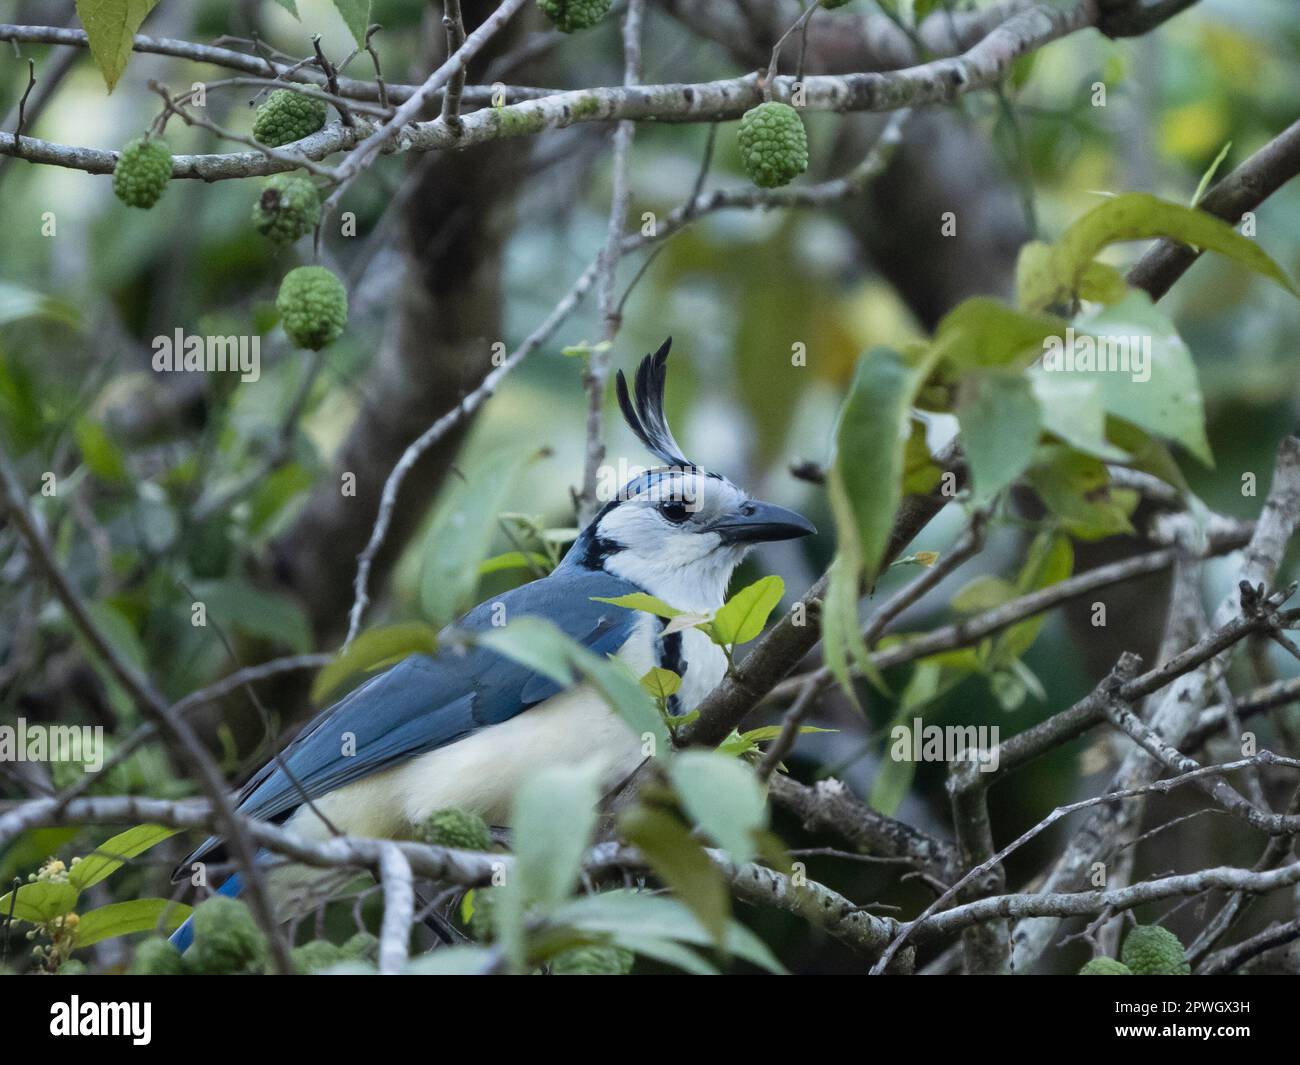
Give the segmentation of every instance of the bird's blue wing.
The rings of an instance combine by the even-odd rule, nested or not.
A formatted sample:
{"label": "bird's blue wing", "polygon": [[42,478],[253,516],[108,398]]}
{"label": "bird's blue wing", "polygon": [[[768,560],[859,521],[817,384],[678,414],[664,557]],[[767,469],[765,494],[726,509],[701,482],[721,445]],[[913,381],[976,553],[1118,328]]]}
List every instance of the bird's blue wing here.
{"label": "bird's blue wing", "polygon": [[[359,686],[337,703],[320,713],[287,748],[246,783],[238,798],[238,811],[261,820],[279,819],[296,809],[306,798],[316,798],[349,783],[455,741],[483,727],[505,721],[561,690],[553,680],[482,646],[442,651],[434,656],[414,654]],[[636,611],[593,601],[593,597],[616,597],[637,590],[635,586],[603,572],[568,568],[516,589],[470,611],[456,627],[477,632],[487,628],[503,613],[507,620],[523,616],[541,616],[597,654],[615,653],[628,638],[638,619]],[[219,841],[210,838],[181,865],[185,869]]]}

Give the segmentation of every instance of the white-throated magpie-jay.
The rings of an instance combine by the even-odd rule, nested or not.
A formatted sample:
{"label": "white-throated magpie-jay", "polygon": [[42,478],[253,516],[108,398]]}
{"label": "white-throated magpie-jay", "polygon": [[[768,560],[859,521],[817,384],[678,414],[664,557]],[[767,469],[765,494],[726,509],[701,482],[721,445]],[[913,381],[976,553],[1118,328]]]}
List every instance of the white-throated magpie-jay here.
{"label": "white-throated magpie-jay", "polygon": [[[642,760],[641,741],[593,689],[581,684],[566,688],[482,645],[459,651],[409,657],[364,683],[313,719],[284,751],[246,782],[236,804],[245,816],[277,822],[306,837],[324,839],[333,828],[352,836],[405,837],[434,810],[453,806],[475,811],[492,824],[506,824],[513,793],[525,775],[544,765],[597,762],[612,785],[627,776]],[[583,530],[554,572],[474,608],[455,627],[463,631],[485,630],[496,619],[539,615],[597,654],[619,655],[639,676],[658,664],[683,677],[673,708],[687,712],[723,677],[726,663],[722,650],[694,628],[662,636],[663,622],[650,614],[596,601],[642,590],[685,612],[707,613],[721,607],[735,566],[755,543],[801,537],[815,531],[807,520],[788,509],[754,500],[727,479],[697,466],[684,457],[665,419],[663,400],[670,339],[638,366],[633,396],[621,371],[616,379],[619,403],[630,428],[664,464],[631,479]],[[215,860],[223,841],[213,836],[177,867],[177,879],[190,877],[194,862]],[[187,921],[172,937],[179,947],[188,946],[192,934]],[[221,894],[237,895],[242,886],[238,874],[221,885]]]}

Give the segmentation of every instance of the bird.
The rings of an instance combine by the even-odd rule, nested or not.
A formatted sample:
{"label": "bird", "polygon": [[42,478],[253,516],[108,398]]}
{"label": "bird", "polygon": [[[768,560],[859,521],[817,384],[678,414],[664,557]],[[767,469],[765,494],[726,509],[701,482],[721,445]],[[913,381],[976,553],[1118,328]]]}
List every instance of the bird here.
{"label": "bird", "polygon": [[[413,654],[367,680],[310,721],[289,745],[245,782],[233,805],[242,816],[278,824],[308,840],[324,840],[336,833],[376,838],[406,838],[436,810],[453,806],[480,814],[488,824],[507,825],[513,795],[525,776],[544,766],[595,764],[611,788],[627,778],[645,758],[641,739],[589,684],[566,686],[471,640],[452,640],[433,654]],[[521,616],[541,617],[598,656],[618,656],[640,677],[656,665],[679,674],[682,683],[668,705],[669,713],[688,713],[724,676],[728,662],[723,651],[695,627],[664,633],[666,622],[653,614],[602,601],[642,591],[688,614],[707,614],[722,607],[733,572],[753,545],[815,534],[815,526],[795,511],[755,499],[725,477],[686,459],[669,426],[663,406],[671,337],[639,363],[632,392],[621,369],[615,379],[620,410],[633,433],[662,464],[634,474],[581,530],[562,560],[549,574],[475,607],[450,628],[471,635]],[[186,857],[172,874],[175,883],[194,878],[200,863],[222,860],[224,842],[213,835]],[[277,900],[321,891],[322,873],[300,867],[297,879],[279,868]],[[190,919],[173,932],[172,942],[183,951],[194,939]],[[245,877],[237,872],[222,883],[217,894],[239,896]]]}

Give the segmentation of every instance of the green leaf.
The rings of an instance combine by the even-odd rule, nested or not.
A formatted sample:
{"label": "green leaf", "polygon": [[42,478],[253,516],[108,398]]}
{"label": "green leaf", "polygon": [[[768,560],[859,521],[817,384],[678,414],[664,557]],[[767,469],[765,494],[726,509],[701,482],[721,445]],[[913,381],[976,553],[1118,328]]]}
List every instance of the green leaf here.
{"label": "green leaf", "polygon": [[849,675],[849,660],[880,685],[859,631],[858,604],[860,583],[873,582],[884,556],[894,515],[900,503],[911,408],[914,397],[941,350],[932,344],[912,361],[892,349],[876,348],[859,359],[851,391],[841,411],[836,437],[836,455],[829,478],[829,495],[839,543],[822,609],[822,635],[825,663],[847,694],[854,695]]}
{"label": "green leaf", "polygon": [[1016,267],[1016,282],[1017,304],[1025,311],[1039,311],[1051,306],[1059,300],[1062,284],[1058,277],[1055,251],[1051,244],[1040,241],[1030,241],[1023,245],[1018,253]]}
{"label": "green leaf", "polygon": [[568,896],[576,883],[583,856],[595,826],[599,799],[598,774],[594,766],[578,767],[550,767],[540,770],[525,780],[514,802],[511,823],[514,828],[516,865],[515,876],[522,885],[529,900],[547,906],[558,903]]}
{"label": "green leaf", "polygon": [[370,20],[370,0],[334,0],[334,5],[342,17],[358,46],[364,46],[366,33]]}
{"label": "green leaf", "polygon": [[291,14],[296,19],[301,20],[300,15],[297,9],[297,5],[296,0],[275,0],[276,3]]}
{"label": "green leaf", "polygon": [[1080,278],[1078,294],[1081,299],[1108,304],[1116,303],[1123,299],[1129,290],[1127,282],[1124,277],[1115,267],[1095,259],[1084,270]]}
{"label": "green leaf", "polygon": [[592,601],[601,602],[630,609],[643,611],[668,620],[684,613],[670,606],[658,598],[643,592],[634,592],[616,597],[591,597]]}
{"label": "green leaf", "polygon": [[681,686],[682,680],[681,676],[671,670],[660,667],[653,667],[642,676],[639,682],[642,688],[653,698],[660,700],[665,700],[677,693]]}
{"label": "green leaf", "polygon": [[640,850],[653,871],[693,912],[719,945],[723,945],[731,911],[729,894],[721,872],[687,828],[674,816],[663,810],[636,805],[619,816],[619,833]]}
{"label": "green leaf", "polygon": [[74,910],[79,893],[75,885],[67,881],[46,880],[26,883],[0,898],[0,921],[12,912],[14,918],[32,923],[45,922]]}
{"label": "green leaf", "polygon": [[123,453],[100,424],[87,418],[80,418],[76,423],[74,433],[77,444],[86,465],[98,478],[111,484],[120,484],[128,481],[128,471]]}
{"label": "green leaf", "polygon": [[836,456],[830,478],[833,497],[838,496],[848,526],[838,529],[842,543],[845,538],[857,540],[864,576],[870,582],[878,572],[901,495],[901,479],[909,409],[929,362],[913,366],[902,354],[887,348],[876,348],[860,358],[851,390],[842,410],[836,435]]}
{"label": "green leaf", "polygon": [[1098,351],[1112,363],[1132,367],[1131,372],[1098,372],[1094,374],[1102,409],[1158,436],[1179,443],[1207,466],[1214,465],[1206,434],[1204,409],[1195,362],[1172,322],[1154,306],[1148,293],[1133,290],[1120,302],[1078,321],[1075,327],[1100,340]]}
{"label": "green leaf", "polygon": [[1129,518],[1139,499],[1134,491],[1110,487],[1105,465],[1094,457],[1068,448],[1055,446],[1045,450],[1046,460],[1029,471],[1027,479],[1048,508],[1061,519],[1063,526],[1077,539],[1091,540],[1133,532]]}
{"label": "green leaf", "polygon": [[70,867],[69,880],[79,892],[88,888],[108,877],[128,860],[137,856],[176,834],[180,830],[159,825],[147,824],[134,827],[111,838]]}
{"label": "green leaf", "polygon": [[710,634],[716,643],[727,645],[743,644],[752,640],[760,634],[769,616],[784,594],[784,582],[778,575],[768,575],[749,585],[728,600],[716,613],[710,628]]}
{"label": "green leaf", "polygon": [[550,569],[550,559],[538,552],[513,550],[487,559],[480,563],[478,572],[480,576],[511,569],[530,569],[539,568],[544,571]]}
{"label": "green leaf", "polygon": [[193,912],[190,906],[162,898],[143,898],[109,904],[81,915],[76,931],[76,948],[84,948],[105,939],[138,932],[157,931],[167,935],[176,929]]}
{"label": "green leaf", "polygon": [[973,502],[984,505],[1022,474],[1031,461],[1041,430],[1041,412],[1029,381],[1023,376],[992,373],[982,375],[970,382],[956,410],[965,452],[970,464]]}
{"label": "green leaf", "polygon": [[975,578],[957,592],[951,601],[951,605],[954,609],[964,613],[972,613],[995,608],[1017,597],[1017,587],[1010,582],[994,575],[986,574]]}
{"label": "green leaf", "polygon": [[[1031,545],[1026,561],[1017,578],[1016,589],[1017,595],[1023,595],[1048,587],[1068,578],[1073,571],[1074,561],[1073,547],[1068,537],[1060,533],[1045,531],[1036,536]],[[995,637],[987,657],[987,664],[993,668],[1008,667],[1026,653],[1033,644],[1047,619],[1047,614],[1041,614],[1014,624]]]}
{"label": "green leaf", "polygon": [[433,627],[423,622],[407,622],[371,629],[358,635],[342,654],[318,673],[311,690],[312,701],[319,704],[344,681],[355,674],[376,669],[396,662],[412,654],[435,654],[438,647],[438,633]]}
{"label": "green leaf", "polygon": [[756,852],[755,833],[767,828],[767,808],[762,790],[750,767],[744,762],[715,752],[690,750],[679,753],[670,763],[668,769],[672,784],[686,812],[695,824],[727,851],[735,862],[747,862]]}
{"label": "green leaf", "polygon": [[1232,141],[1228,140],[1202,176],[1190,202],[1190,206],[1196,207],[1199,203],[1221,165],[1225,159],[1232,146]]}
{"label": "green leaf", "polygon": [[667,729],[656,705],[631,672],[617,659],[601,658],[587,650],[547,620],[533,616],[524,616],[512,620],[503,627],[473,635],[478,642],[566,687],[574,681],[576,671],[592,684],[613,710],[620,715],[637,736],[653,738],[653,755],[667,754],[672,749]]}
{"label": "green leaf", "polygon": [[1107,439],[1101,375],[1050,371],[1044,367],[1034,367],[1029,372],[1032,390],[1039,406],[1043,428],[1079,450],[1108,461],[1124,461],[1128,456]]}
{"label": "green leaf", "polygon": [[76,10],[86,32],[90,51],[111,93],[131,58],[134,35],[159,0],[76,0]]}
{"label": "green leaf", "polygon": [[1037,314],[1015,309],[992,297],[972,297],[963,301],[943,318],[936,329],[935,344],[942,349],[942,357],[951,361],[962,369],[1012,366],[1024,367],[1040,355],[1046,338],[1061,333],[1068,323],[1052,315]]}
{"label": "green leaf", "polygon": [[122,657],[138,670],[144,671],[146,667],[147,652],[132,622],[119,610],[108,601],[96,600],[86,604],[86,610],[108,642]]}
{"label": "green leaf", "polygon": [[32,318],[39,318],[60,323],[75,329],[81,328],[82,320],[80,309],[73,303],[9,282],[0,282],[0,326]]}
{"label": "green leaf", "polygon": [[255,536],[269,531],[273,521],[286,510],[290,503],[308,490],[313,482],[312,474],[299,463],[289,463],[270,474],[256,489],[249,498],[248,531]]}
{"label": "green leaf", "polygon": [[[771,725],[758,727],[743,733],[733,730],[726,739],[714,749],[719,753],[732,758],[760,751],[759,744],[775,739],[782,732],[782,725]],[[798,734],[834,733],[840,730],[804,725],[798,729]]]}
{"label": "green leaf", "polygon": [[503,949],[517,967],[522,966],[527,954],[524,920],[528,908],[535,904],[548,911],[567,898],[576,883],[582,859],[596,822],[599,798],[598,771],[594,766],[545,768],[527,777],[514,798],[511,817],[516,863],[501,895],[496,916]]}
{"label": "green leaf", "polygon": [[691,975],[718,975],[718,969],[695,951],[671,940],[656,937],[631,934],[620,932],[612,936],[613,942],[639,956],[643,956],[677,968]]}
{"label": "green leaf", "polygon": [[1201,210],[1168,202],[1146,193],[1127,193],[1106,200],[1074,222],[1054,245],[1054,279],[1057,285],[1054,302],[1077,292],[1083,274],[1099,252],[1112,243],[1161,237],[1220,253],[1274,281],[1289,292],[1296,295],[1296,289],[1281,267],[1254,242],[1238,233],[1227,223]]}
{"label": "green leaf", "polygon": [[300,604],[289,595],[266,591],[241,578],[227,578],[195,583],[193,590],[197,601],[204,603],[208,617],[250,635],[277,643],[299,653],[311,651],[313,640],[310,624]]}
{"label": "green leaf", "polygon": [[[712,943],[712,936],[687,906],[675,899],[643,893],[609,891],[569,901],[554,914],[555,919],[587,931],[611,933],[616,939],[625,936],[643,936],[677,941],[705,947]],[[744,926],[733,920],[729,925],[725,947],[727,952],[773,973],[785,973],[784,969],[764,943]]]}
{"label": "green leaf", "polygon": [[479,565],[489,555],[501,512],[505,510],[518,477],[527,465],[539,456],[535,450],[521,451],[513,448],[497,452],[467,471],[464,477],[450,478],[448,486],[440,496],[421,548],[420,600],[425,617],[437,627],[449,623],[474,604],[474,594],[479,584]]}

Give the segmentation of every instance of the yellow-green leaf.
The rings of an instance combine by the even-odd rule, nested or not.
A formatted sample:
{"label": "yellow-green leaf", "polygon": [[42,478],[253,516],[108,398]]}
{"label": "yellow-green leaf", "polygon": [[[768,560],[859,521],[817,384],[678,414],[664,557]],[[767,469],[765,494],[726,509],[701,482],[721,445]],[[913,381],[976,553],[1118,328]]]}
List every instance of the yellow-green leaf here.
{"label": "yellow-green leaf", "polygon": [[90,51],[101,72],[110,94],[131,58],[134,35],[159,0],[76,0],[76,10],[86,33]]}
{"label": "yellow-green leaf", "polygon": [[695,915],[720,947],[724,943],[730,915],[730,897],[720,871],[685,825],[667,811],[637,805],[620,815],[618,823],[619,833],[640,850],[652,870]]}
{"label": "yellow-green leaf", "polygon": [[355,674],[376,669],[396,662],[412,654],[434,654],[438,646],[437,631],[424,622],[407,622],[369,630],[358,635],[344,652],[317,675],[312,687],[312,701],[319,703],[344,681]]}
{"label": "yellow-green leaf", "polygon": [[0,898],[0,920],[12,913],[15,919],[33,923],[42,923],[72,911],[75,907],[79,892],[76,886],[67,881],[44,880],[26,883]]}
{"label": "yellow-green leaf", "polygon": [[647,612],[663,618],[672,619],[683,612],[670,606],[657,597],[641,592],[634,592],[616,597],[591,597],[593,601],[602,602],[621,607]]}
{"label": "yellow-green leaf", "polygon": [[86,947],[105,939],[138,932],[155,931],[167,934],[175,930],[192,913],[192,907],[163,898],[144,898],[109,904],[82,915],[76,929],[76,948]]}
{"label": "yellow-green leaf", "polygon": [[113,873],[127,861],[176,834],[177,829],[159,825],[147,824],[134,827],[113,837],[96,847],[94,851],[71,866],[68,880],[80,891],[94,885]]}
{"label": "yellow-green leaf", "polygon": [[666,700],[676,693],[681,687],[682,679],[678,674],[671,670],[660,667],[653,667],[640,678],[640,685],[654,698],[660,700]]}
{"label": "yellow-green leaf", "polygon": [[768,618],[784,594],[784,582],[778,575],[768,575],[748,586],[729,599],[716,613],[711,628],[711,634],[716,643],[729,645],[742,644],[754,639],[761,633]]}

